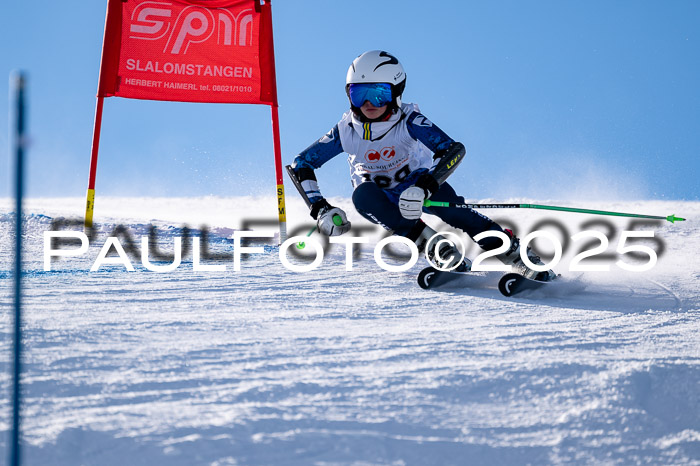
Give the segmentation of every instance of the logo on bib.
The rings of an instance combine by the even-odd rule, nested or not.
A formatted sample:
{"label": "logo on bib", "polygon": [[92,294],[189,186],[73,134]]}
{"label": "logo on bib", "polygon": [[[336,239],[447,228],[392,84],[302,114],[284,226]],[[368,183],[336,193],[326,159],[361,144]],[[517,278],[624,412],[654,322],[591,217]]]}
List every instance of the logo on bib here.
{"label": "logo on bib", "polygon": [[393,146],[391,147],[387,147],[382,149],[381,152],[381,158],[386,161],[391,161],[396,155],[396,153]]}
{"label": "logo on bib", "polygon": [[365,155],[365,158],[367,162],[374,163],[380,160],[381,156],[379,152],[375,150],[371,150],[367,151]]}
{"label": "logo on bib", "polygon": [[371,163],[375,163],[381,160],[387,161],[388,162],[394,159],[396,155],[396,150],[395,152],[394,146],[383,148],[379,151],[372,149],[368,150],[365,155],[365,160]]}

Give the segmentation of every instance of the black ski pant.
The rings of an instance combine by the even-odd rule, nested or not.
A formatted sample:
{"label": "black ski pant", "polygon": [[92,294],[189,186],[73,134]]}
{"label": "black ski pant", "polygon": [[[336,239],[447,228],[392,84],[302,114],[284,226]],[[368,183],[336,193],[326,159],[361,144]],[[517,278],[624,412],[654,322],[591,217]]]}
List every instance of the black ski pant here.
{"label": "black ski pant", "polygon": [[[391,190],[384,189],[372,182],[366,182],[359,185],[353,193],[352,199],[355,207],[360,214],[371,222],[382,226],[400,236],[411,237],[421,220],[408,220],[401,215],[398,205],[400,193],[397,189]],[[489,218],[472,209],[467,209],[443,207],[424,207],[422,211],[436,216],[449,225],[463,231],[472,238],[480,233],[488,230],[503,231],[501,227]],[[429,198],[434,201],[459,203],[464,205],[465,201],[462,196],[458,196],[451,186],[446,182],[440,186],[439,190]],[[487,237],[476,243],[484,250],[490,250],[499,247],[503,242],[497,237]],[[400,186],[401,192],[406,186]]]}

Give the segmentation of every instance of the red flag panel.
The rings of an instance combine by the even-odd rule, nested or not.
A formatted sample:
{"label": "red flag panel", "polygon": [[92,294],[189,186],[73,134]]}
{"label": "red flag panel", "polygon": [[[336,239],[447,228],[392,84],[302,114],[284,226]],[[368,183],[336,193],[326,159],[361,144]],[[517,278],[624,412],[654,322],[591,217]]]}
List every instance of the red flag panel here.
{"label": "red flag panel", "polygon": [[269,1],[253,0],[109,0],[99,91],[99,95],[142,99],[175,101],[265,104],[276,105],[274,62],[270,8]]}

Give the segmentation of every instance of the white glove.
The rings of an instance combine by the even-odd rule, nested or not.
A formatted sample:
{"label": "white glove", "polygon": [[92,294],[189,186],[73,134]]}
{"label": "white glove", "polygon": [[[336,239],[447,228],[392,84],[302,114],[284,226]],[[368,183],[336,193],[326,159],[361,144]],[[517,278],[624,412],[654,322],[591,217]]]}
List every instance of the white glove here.
{"label": "white glove", "polygon": [[319,212],[319,216],[317,224],[320,232],[328,236],[338,236],[343,234],[350,230],[351,224],[347,219],[345,212],[339,208],[330,206],[324,208]]}
{"label": "white glove", "polygon": [[410,220],[416,220],[420,218],[422,213],[423,204],[426,197],[425,190],[422,188],[414,185],[404,190],[400,196],[398,206],[403,217]]}

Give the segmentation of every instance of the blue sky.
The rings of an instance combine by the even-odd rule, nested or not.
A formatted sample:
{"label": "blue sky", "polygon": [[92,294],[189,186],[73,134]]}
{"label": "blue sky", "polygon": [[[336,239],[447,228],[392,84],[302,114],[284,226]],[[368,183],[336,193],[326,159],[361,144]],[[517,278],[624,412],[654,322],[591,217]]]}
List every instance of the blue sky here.
{"label": "blue sky", "polygon": [[[385,49],[400,58],[408,74],[405,102],[416,102],[432,121],[467,147],[468,157],[450,181],[468,199],[700,199],[700,1],[463,1],[423,2],[402,0],[337,2],[274,0],[273,13],[283,157],[284,164],[334,125],[349,106],[343,88],[347,66],[364,50]],[[275,183],[269,106],[153,102],[112,98],[106,100],[96,190],[99,195],[127,196],[274,195]],[[85,196],[106,0],[68,0],[61,2],[6,2],[0,22],[0,74],[7,76],[15,68],[29,73],[31,147],[28,156],[28,195],[33,196]],[[341,154],[317,172],[321,188],[327,196],[349,196],[351,192],[346,159]],[[4,130],[0,136],[1,197],[11,195],[9,137]],[[0,124],[8,129],[8,92],[0,93]],[[297,195],[287,180],[287,196]]]}

